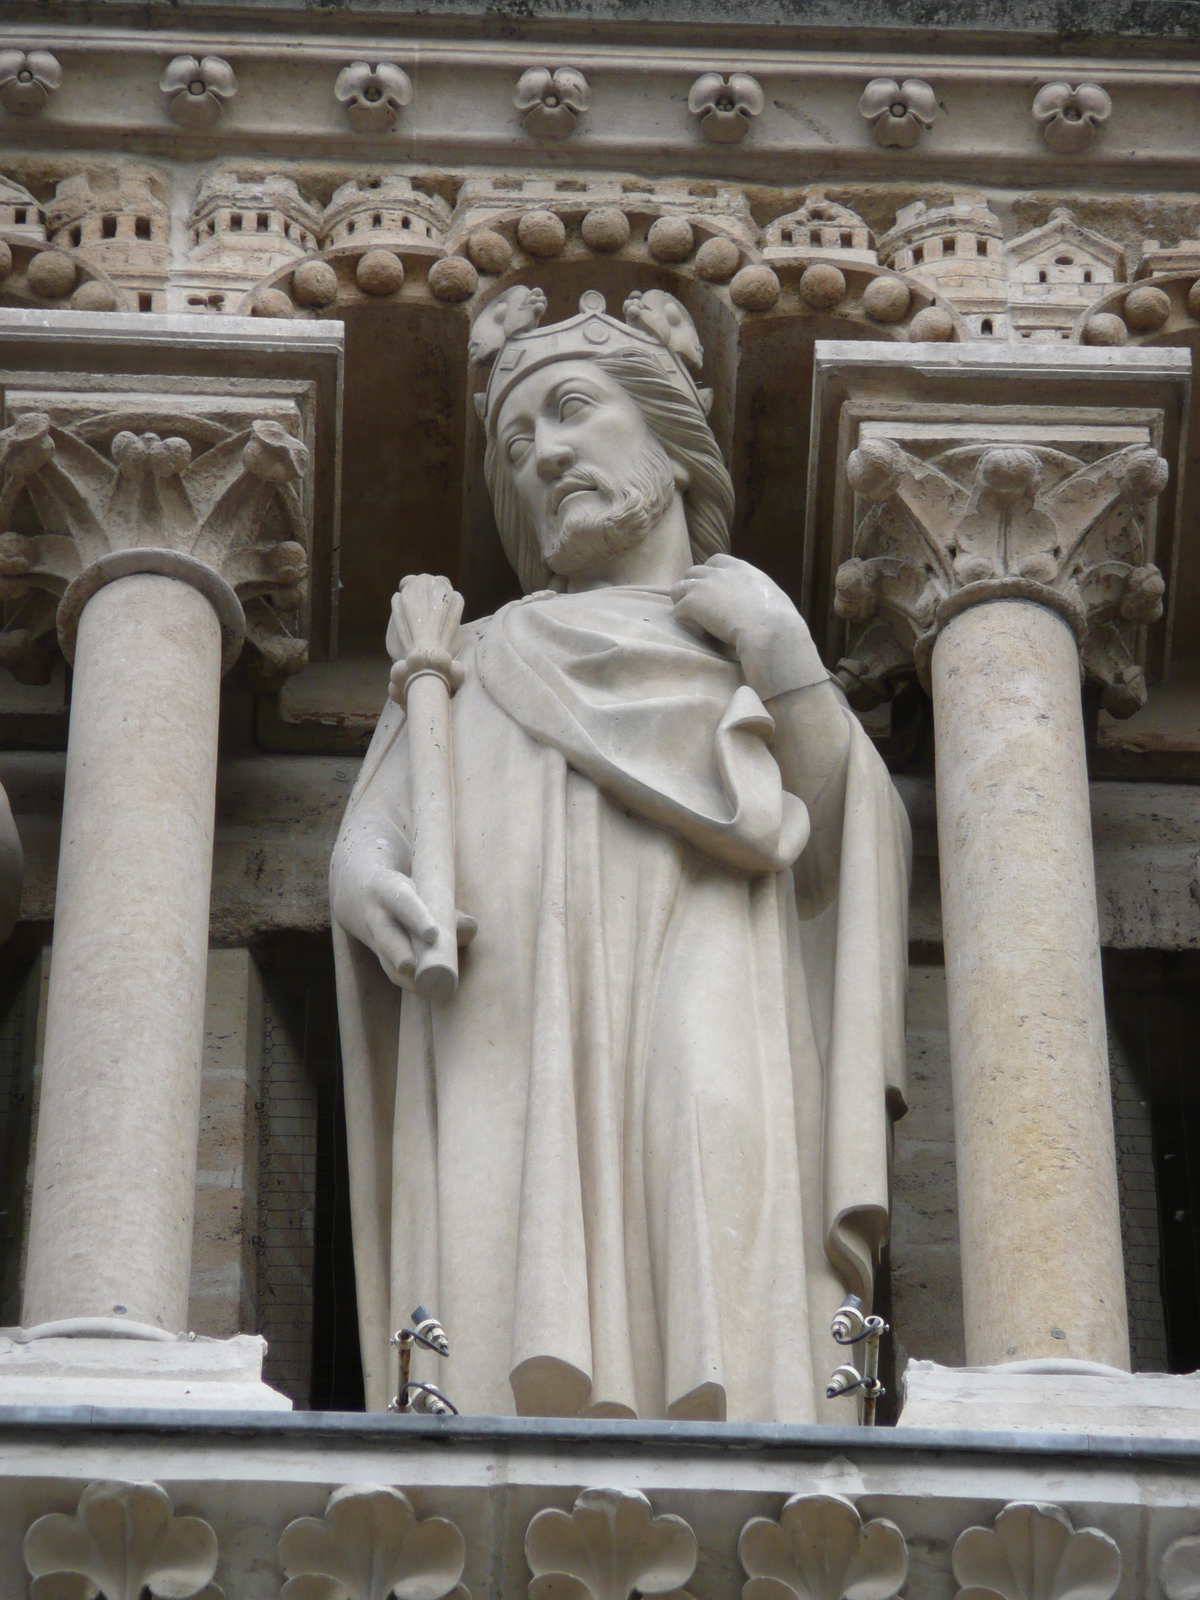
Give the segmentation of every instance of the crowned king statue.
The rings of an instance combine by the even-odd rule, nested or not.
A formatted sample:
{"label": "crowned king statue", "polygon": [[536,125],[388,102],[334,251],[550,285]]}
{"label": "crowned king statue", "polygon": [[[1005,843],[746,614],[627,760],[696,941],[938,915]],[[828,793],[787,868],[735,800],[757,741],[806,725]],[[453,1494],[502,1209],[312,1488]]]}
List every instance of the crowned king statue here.
{"label": "crowned king statue", "polygon": [[[708,420],[698,335],[683,305],[660,290],[631,295],[620,321],[589,291],[576,316],[542,329],[544,294],[519,286],[496,298],[474,323],[471,359],[491,368],[485,394],[486,474],[501,538],[525,597],[463,628],[451,719],[456,930],[442,927],[413,882],[414,768],[401,704],[386,705],[347,811],[331,867],[360,1321],[368,1406],[382,1408],[393,1391],[388,1339],[418,1303],[437,1308],[452,1354],[433,1378],[466,1413],[804,1422],[846,1419],[823,1395],[836,1355],[829,1318],[849,1290],[869,1302],[888,1219],[888,1120],[902,1112],[909,841],[904,811],[878,755],[829,676],[791,599],[764,574],[729,553],[733,487]],[[432,999],[413,988],[422,949],[447,934],[460,944],[458,989]]]}

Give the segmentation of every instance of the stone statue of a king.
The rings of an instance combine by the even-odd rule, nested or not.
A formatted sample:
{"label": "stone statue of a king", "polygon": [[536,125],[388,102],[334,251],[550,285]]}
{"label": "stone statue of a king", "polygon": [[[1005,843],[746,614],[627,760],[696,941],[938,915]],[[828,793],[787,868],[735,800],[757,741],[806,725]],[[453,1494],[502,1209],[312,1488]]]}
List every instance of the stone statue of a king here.
{"label": "stone statue of a king", "polygon": [[462,631],[462,684],[451,703],[460,983],[449,999],[427,1001],[413,992],[414,955],[440,931],[412,883],[411,756],[400,704],[386,706],[344,819],[331,870],[362,1351],[369,1407],[387,1403],[389,1335],[419,1302],[436,1309],[453,1347],[448,1363],[424,1371],[464,1412],[804,1422],[847,1419],[824,1398],[824,1380],[839,1358],[828,1324],[848,1290],[871,1302],[873,1268],[888,1224],[888,1119],[902,1111],[909,839],[905,814],[881,761],[829,676],[791,599],[763,573],[728,553],[734,492],[695,380],[703,354],[687,310],[661,290],[631,295],[617,321],[596,291],[584,294],[579,315],[542,329],[543,293],[517,287],[493,302],[473,326],[472,359],[492,369],[480,411],[486,423],[486,473],[501,537],[526,595]]}

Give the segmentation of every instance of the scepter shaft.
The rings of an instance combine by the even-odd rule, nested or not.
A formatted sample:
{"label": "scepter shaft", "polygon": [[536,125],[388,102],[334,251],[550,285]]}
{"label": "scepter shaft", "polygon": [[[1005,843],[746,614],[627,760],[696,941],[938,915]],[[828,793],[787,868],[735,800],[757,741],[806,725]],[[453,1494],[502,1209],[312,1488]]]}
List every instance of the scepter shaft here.
{"label": "scepter shaft", "polygon": [[464,601],[445,578],[425,574],[405,576],[393,600],[387,643],[394,660],[389,693],[406,709],[411,779],[412,879],[417,892],[438,925],[438,938],[430,946],[414,941],[416,991],[427,999],[446,999],[455,992],[458,980],[457,911],[455,893],[454,776],[451,695],[463,682],[463,671],[456,658],[461,645],[460,622]]}

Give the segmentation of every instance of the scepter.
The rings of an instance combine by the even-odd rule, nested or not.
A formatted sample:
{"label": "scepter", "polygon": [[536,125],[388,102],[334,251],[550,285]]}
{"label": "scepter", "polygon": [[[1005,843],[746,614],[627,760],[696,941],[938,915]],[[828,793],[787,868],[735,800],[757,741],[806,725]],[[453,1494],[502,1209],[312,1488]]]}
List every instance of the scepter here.
{"label": "scepter", "polygon": [[406,710],[410,757],[412,800],[412,879],[417,892],[439,927],[436,942],[422,947],[416,941],[415,988],[426,999],[446,999],[455,992],[459,978],[455,878],[453,751],[450,699],[465,677],[457,656],[462,646],[460,625],[464,601],[444,576],[406,575],[393,597],[386,644],[393,661],[388,694]]}

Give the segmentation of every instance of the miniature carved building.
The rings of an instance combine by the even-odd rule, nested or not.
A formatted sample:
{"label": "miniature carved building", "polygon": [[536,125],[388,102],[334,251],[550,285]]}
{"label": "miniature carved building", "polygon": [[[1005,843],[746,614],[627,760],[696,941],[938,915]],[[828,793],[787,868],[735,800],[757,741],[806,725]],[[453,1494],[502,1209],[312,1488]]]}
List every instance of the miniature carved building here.
{"label": "miniature carved building", "polygon": [[948,206],[929,207],[920,199],[900,209],[891,229],[878,240],[879,262],[919,282],[928,283],[959,309],[974,337],[1008,338],[1010,330],[1007,275],[1003,236],[999,221],[986,204],[961,197]]}
{"label": "miniature carved building", "polygon": [[1124,252],[1111,241],[1093,231],[1079,227],[1066,208],[1056,208],[1046,225],[1016,238],[1007,245],[1011,325],[1014,337],[1039,341],[1070,338],[1073,326],[1093,308],[1112,284],[1124,278]]}
{"label": "miniature carved building", "polygon": [[205,177],[198,189],[189,220],[189,250],[185,267],[174,275],[169,295],[172,309],[231,312],[249,289],[280,267],[316,249],[321,229],[321,213],[302,198],[295,181],[282,175],[244,182],[231,171],[219,170]]}
{"label": "miniature carved building", "polygon": [[165,286],[171,263],[169,207],[154,193],[150,176],[133,170],[123,173],[119,184],[95,189],[87,173],[63,179],[56,186],[54,199],[46,206],[46,226],[52,245],[79,253],[80,258],[95,265],[119,287],[121,310],[165,311]]}

